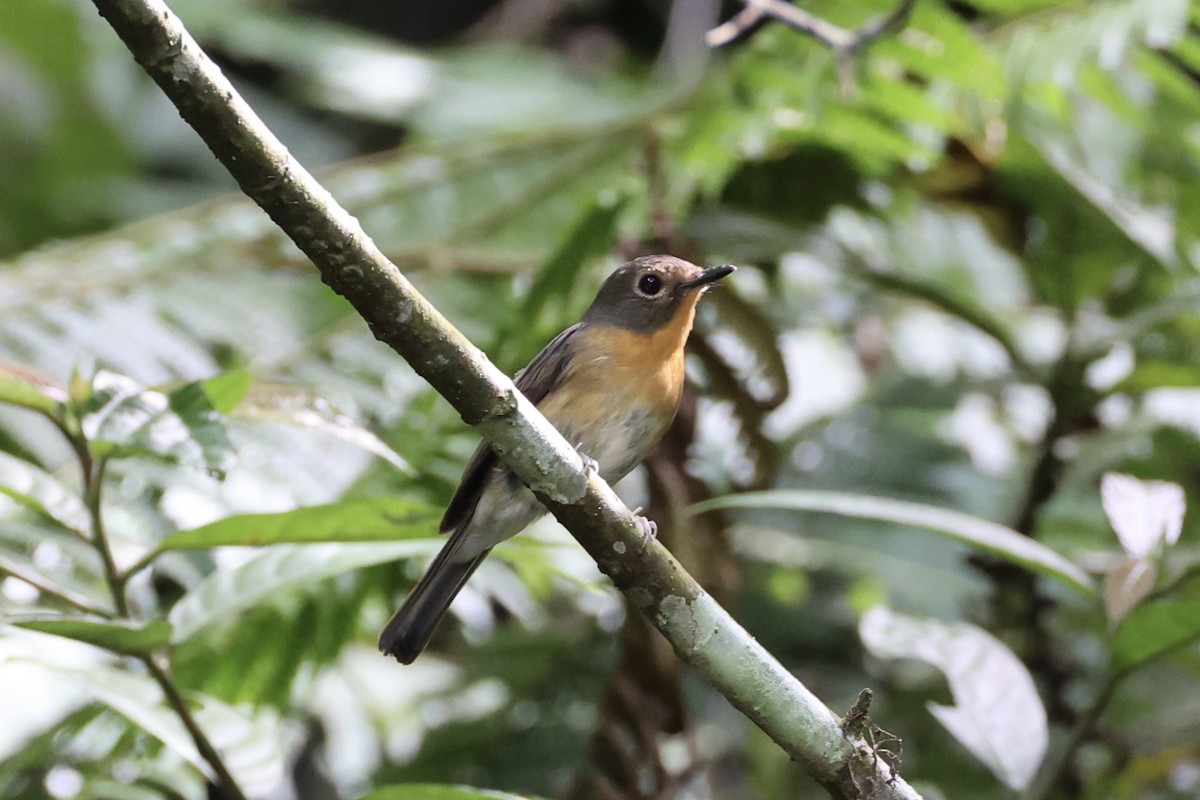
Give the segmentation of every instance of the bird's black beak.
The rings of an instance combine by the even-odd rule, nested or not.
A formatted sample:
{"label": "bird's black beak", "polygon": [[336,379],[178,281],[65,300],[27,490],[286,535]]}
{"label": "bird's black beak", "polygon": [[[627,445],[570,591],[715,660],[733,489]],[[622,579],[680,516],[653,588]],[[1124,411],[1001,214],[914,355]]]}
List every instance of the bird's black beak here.
{"label": "bird's black beak", "polygon": [[698,277],[690,281],[680,284],[678,288],[686,290],[710,284],[723,278],[732,273],[737,269],[732,263],[710,268],[706,270]]}

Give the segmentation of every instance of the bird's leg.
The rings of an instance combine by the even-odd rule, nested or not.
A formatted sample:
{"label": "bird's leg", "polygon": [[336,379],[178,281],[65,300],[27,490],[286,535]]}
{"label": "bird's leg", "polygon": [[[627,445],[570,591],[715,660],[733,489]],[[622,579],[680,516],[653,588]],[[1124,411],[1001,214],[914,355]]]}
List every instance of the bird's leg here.
{"label": "bird's leg", "polygon": [[644,550],[651,540],[657,539],[657,523],[640,513],[644,509],[639,505],[632,513],[642,532],[642,540],[640,550]]}

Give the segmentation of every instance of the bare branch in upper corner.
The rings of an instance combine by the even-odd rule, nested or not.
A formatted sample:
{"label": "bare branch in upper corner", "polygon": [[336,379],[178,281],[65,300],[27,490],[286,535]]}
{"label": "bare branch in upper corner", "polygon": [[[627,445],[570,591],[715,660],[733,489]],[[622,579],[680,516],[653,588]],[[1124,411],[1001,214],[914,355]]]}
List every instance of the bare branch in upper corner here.
{"label": "bare branch in upper corner", "polygon": [[872,21],[856,30],[848,30],[792,5],[786,0],[742,0],[746,7],[722,24],[708,32],[705,42],[713,48],[734,42],[769,18],[779,21],[813,38],[833,50],[838,57],[839,70],[843,70],[844,61],[876,39],[901,29],[906,23],[917,0],[901,0],[894,10],[886,16]]}

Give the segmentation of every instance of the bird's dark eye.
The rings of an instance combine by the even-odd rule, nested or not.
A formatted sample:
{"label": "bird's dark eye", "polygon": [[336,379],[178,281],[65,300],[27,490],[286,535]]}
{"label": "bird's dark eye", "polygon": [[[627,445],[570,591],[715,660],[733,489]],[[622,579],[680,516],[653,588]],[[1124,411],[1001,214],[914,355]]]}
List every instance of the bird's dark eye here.
{"label": "bird's dark eye", "polygon": [[643,276],[639,279],[638,286],[639,291],[645,295],[649,296],[653,296],[659,293],[662,288],[662,282],[661,278],[653,274],[648,274]]}

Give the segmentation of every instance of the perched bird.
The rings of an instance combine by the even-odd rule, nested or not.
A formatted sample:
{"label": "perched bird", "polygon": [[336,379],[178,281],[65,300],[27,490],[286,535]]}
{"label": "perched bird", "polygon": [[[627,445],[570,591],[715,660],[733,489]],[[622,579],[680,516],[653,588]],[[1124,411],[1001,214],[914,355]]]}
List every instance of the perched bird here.
{"label": "perched bird", "polygon": [[[515,385],[611,484],[621,479],[646,457],[666,431],[676,415],[684,383],[684,347],[693,323],[697,301],[709,285],[734,271],[732,264],[705,269],[671,256],[655,255],[636,259],[618,268],[604,283],[581,321],[558,335],[515,377]],[[495,545],[514,536],[546,512],[535,496],[484,442],[476,450],[439,526],[452,535],[381,634],[379,649],[407,665],[420,654],[457,593]]]}

